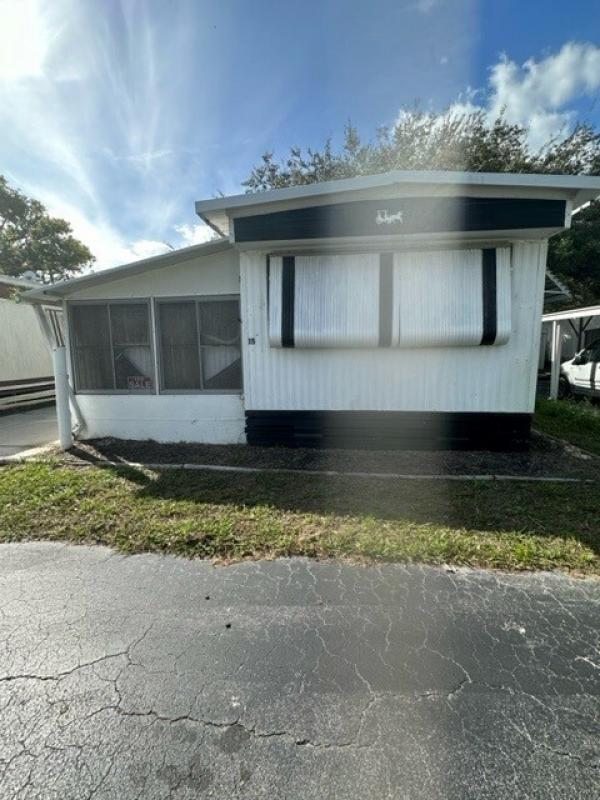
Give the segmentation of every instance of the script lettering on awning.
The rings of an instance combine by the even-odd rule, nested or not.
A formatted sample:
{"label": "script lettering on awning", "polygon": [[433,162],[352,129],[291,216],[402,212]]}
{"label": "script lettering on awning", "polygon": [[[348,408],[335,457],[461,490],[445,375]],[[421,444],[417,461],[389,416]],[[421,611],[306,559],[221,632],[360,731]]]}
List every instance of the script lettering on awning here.
{"label": "script lettering on awning", "polygon": [[391,215],[387,209],[377,210],[376,218],[375,220],[377,225],[387,224],[385,225],[394,224],[402,224],[404,220],[403,219],[403,211],[401,210]]}

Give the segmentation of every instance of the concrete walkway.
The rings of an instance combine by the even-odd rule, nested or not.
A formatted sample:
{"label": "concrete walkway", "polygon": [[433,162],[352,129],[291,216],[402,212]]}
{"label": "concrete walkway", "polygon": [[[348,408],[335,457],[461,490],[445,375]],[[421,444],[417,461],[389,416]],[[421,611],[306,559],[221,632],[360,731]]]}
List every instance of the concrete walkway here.
{"label": "concrete walkway", "polygon": [[58,437],[55,406],[47,406],[42,408],[31,409],[10,413],[0,414],[0,456],[8,456],[17,454],[23,451],[55,441]]}
{"label": "concrete walkway", "polygon": [[600,797],[600,656],[599,639],[600,582],[573,580],[560,575],[520,575],[387,565],[376,568],[293,560],[247,563],[226,567],[150,555],[121,558],[106,549],[44,544],[0,545],[0,796],[8,798],[145,798],[244,798],[360,800],[574,799]]}

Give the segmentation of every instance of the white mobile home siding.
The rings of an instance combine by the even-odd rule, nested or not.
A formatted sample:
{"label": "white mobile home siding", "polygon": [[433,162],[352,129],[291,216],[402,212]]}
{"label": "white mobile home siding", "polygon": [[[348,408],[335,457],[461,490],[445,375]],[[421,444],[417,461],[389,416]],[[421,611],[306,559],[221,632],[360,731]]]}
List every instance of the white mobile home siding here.
{"label": "white mobile home siding", "polygon": [[37,380],[44,378],[52,380],[53,368],[49,346],[45,339],[32,306],[0,298],[0,383],[12,381]]}
{"label": "white mobile home siding", "polygon": [[[242,314],[242,350],[246,410],[307,410],[485,412],[532,413],[535,395],[535,365],[538,359],[539,327],[534,321],[540,318],[542,309],[547,245],[545,241],[523,241],[512,243],[511,290],[511,331],[507,343],[488,347],[474,346],[345,349],[341,348],[285,349],[269,346],[267,298],[266,251],[247,251],[240,254]],[[424,311],[423,325],[429,325]]]}
{"label": "white mobile home siding", "polygon": [[[118,437],[142,440],[151,439],[162,442],[177,442],[232,443],[245,442],[243,400],[241,394],[207,394],[197,393],[175,394],[162,393],[150,394],[100,394],[78,393],[76,398],[86,424],[80,438]],[[240,290],[238,256],[234,250],[228,250],[103,284],[70,294],[68,304],[84,300],[116,300],[121,299],[195,297],[221,295],[238,295]],[[156,345],[154,351],[156,368]]]}

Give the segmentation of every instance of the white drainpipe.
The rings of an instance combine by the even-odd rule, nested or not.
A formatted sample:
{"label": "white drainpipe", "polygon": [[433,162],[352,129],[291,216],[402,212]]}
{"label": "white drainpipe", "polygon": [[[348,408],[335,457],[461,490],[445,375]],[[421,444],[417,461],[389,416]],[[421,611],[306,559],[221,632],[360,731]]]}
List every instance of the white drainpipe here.
{"label": "white drainpipe", "polygon": [[69,396],[69,387],[67,371],[66,348],[63,346],[53,348],[53,359],[55,383],[56,411],[60,446],[62,450],[69,450],[73,445],[73,437],[71,425],[71,418]]}

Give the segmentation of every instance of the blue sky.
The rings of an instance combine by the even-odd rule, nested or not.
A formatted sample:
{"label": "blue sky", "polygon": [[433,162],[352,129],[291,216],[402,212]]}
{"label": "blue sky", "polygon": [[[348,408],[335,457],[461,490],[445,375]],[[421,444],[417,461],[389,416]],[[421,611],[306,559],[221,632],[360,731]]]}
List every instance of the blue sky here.
{"label": "blue sky", "polygon": [[582,1],[560,7],[548,2],[513,0],[371,0],[360,2],[237,0],[0,0],[0,170],[16,185],[45,202],[52,213],[66,217],[95,254],[100,268],[161,252],[167,242],[175,247],[205,239],[207,232],[194,215],[194,200],[241,191],[240,183],[267,148],[283,156],[291,145],[319,145],[331,134],[336,142],[348,117],[367,138],[382,124],[393,125],[402,106],[419,100],[425,109],[482,107],[491,116],[503,106],[509,118],[528,125],[534,146],[550,134],[565,132],[577,117],[600,126],[600,3]]}

